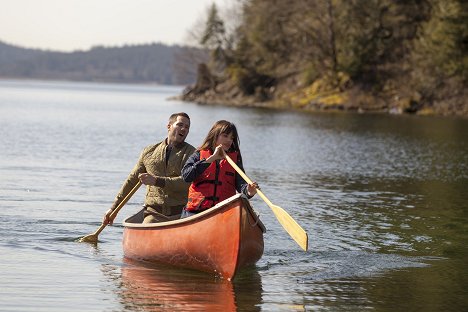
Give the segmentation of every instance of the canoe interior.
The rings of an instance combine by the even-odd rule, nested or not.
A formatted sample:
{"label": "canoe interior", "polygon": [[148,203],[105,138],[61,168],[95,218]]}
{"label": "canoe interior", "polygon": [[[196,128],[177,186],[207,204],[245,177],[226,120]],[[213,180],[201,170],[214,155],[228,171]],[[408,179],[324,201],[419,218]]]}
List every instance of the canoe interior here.
{"label": "canoe interior", "polygon": [[259,218],[258,214],[254,210],[250,204],[249,200],[243,194],[237,194],[219,203],[215,206],[203,212],[193,216],[187,218],[170,221],[162,222],[158,222],[143,224],[144,214],[144,208],[135,214],[125,219],[123,223],[124,227],[131,228],[147,228],[149,229],[154,228],[165,227],[179,224],[190,223],[194,220],[206,218],[208,216],[215,214],[215,212],[222,209],[231,203],[238,200],[242,200],[242,204],[251,215],[258,224],[264,234],[266,232],[266,228]]}

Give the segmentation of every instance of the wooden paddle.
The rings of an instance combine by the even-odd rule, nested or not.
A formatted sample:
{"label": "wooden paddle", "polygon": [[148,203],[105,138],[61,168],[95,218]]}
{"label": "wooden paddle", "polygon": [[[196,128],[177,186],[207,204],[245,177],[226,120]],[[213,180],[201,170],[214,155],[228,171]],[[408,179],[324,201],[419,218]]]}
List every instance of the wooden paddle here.
{"label": "wooden paddle", "polygon": [[[112,219],[116,216],[119,211],[128,201],[139,188],[142,184],[140,180],[138,180],[138,182],[122,201],[112,212],[110,216],[111,220]],[[78,238],[78,242],[82,242],[97,243],[98,239],[98,236],[103,229],[107,226],[107,224],[102,223],[100,227],[93,233],[85,236],[79,239]]]}
{"label": "wooden paddle", "polygon": [[[274,204],[265,196],[261,190],[257,189],[257,192],[259,195],[272,210],[280,224],[281,224],[286,231],[296,242],[304,251],[308,251],[308,235],[296,221],[282,208]],[[227,154],[225,158],[230,164],[237,172],[247,183],[252,184],[252,180],[247,176]]]}

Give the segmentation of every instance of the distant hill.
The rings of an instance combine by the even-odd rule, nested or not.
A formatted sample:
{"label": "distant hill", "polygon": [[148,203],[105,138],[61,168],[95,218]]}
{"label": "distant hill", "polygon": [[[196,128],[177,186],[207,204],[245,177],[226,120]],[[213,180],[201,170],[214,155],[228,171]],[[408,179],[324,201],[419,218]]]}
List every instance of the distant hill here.
{"label": "distant hill", "polygon": [[95,47],[87,51],[59,52],[24,48],[10,45],[0,41],[0,78],[41,79],[87,81],[97,81],[135,83],[153,83],[173,85],[185,85],[193,83],[196,79],[196,61],[189,59],[195,55],[205,57],[205,52],[192,48],[177,46],[170,46],[158,43],[143,45],[137,45],[118,47]]}

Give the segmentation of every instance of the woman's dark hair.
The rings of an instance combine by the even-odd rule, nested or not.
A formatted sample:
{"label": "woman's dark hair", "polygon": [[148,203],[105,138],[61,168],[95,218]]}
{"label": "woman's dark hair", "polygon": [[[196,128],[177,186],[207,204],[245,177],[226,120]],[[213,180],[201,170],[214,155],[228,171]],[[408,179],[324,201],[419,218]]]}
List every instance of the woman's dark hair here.
{"label": "woman's dark hair", "polygon": [[240,142],[236,126],[232,123],[228,121],[224,120],[219,120],[214,124],[207,135],[202,144],[199,148],[199,150],[205,150],[209,149],[212,153],[216,147],[216,141],[219,135],[223,133],[228,134],[232,133],[233,137],[233,142],[228,152],[232,152],[239,151]]}

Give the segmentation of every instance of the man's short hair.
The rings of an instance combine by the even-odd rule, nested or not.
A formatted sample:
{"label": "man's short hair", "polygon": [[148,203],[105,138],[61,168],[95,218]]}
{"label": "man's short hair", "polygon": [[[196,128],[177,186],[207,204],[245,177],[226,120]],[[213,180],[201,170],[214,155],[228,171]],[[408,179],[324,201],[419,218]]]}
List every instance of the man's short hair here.
{"label": "man's short hair", "polygon": [[181,116],[187,118],[190,122],[190,118],[188,114],[184,112],[178,112],[180,113],[175,113],[171,115],[169,119],[169,123],[171,123],[175,122],[178,116]]}

